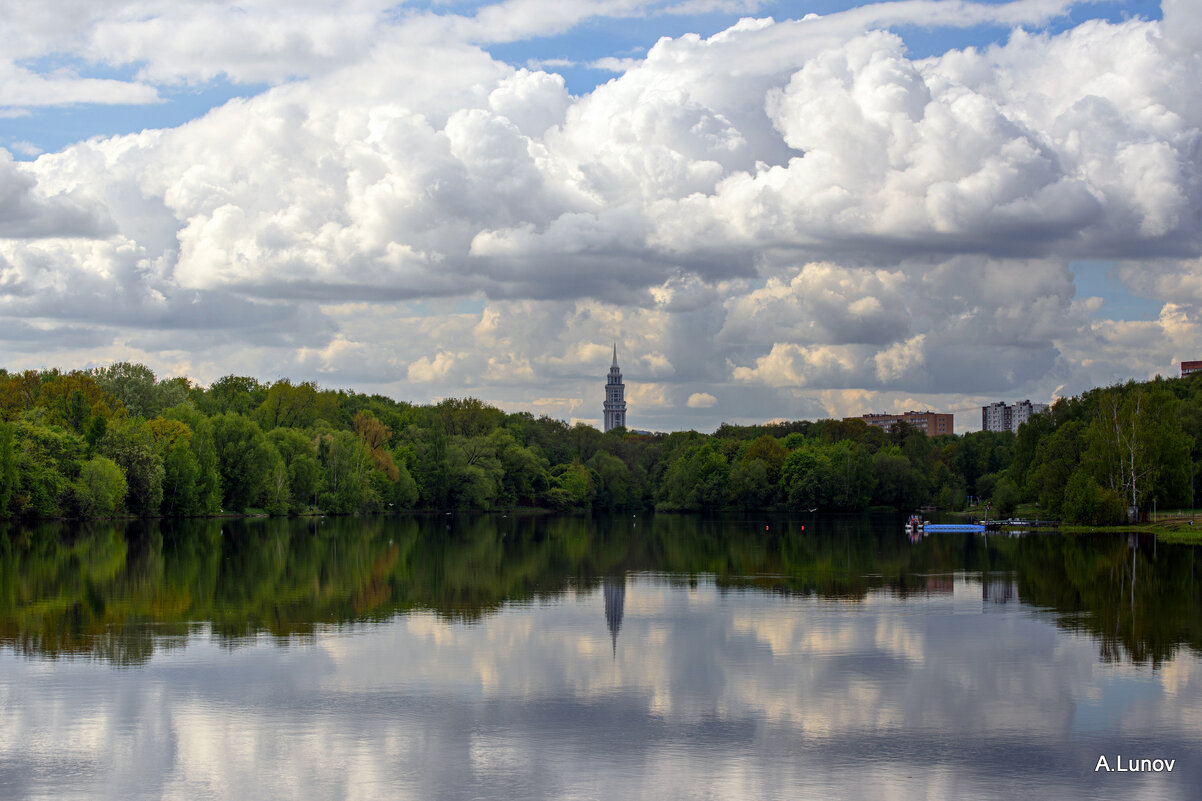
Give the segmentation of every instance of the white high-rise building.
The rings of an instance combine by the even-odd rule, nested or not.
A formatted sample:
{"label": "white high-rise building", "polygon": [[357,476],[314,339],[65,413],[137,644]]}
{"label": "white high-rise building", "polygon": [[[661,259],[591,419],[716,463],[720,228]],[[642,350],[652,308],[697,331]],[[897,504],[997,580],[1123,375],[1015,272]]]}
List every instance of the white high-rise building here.
{"label": "white high-rise building", "polygon": [[1004,402],[996,402],[982,408],[982,431],[1006,431],[1010,430],[1012,414],[1012,407]]}
{"label": "white high-rise building", "polygon": [[1012,413],[1011,426],[1012,431],[1017,432],[1019,427],[1033,416],[1047,411],[1049,408],[1048,404],[1033,404],[1028,400],[1024,400],[1014,405]]}
{"label": "white high-rise building", "polygon": [[624,399],[624,385],[617,359],[615,342],[613,354],[613,361],[608,374],[606,385],[606,394],[603,409],[603,431],[607,432],[614,428],[626,426],[626,403]]}
{"label": "white high-rise building", "polygon": [[1019,427],[1034,415],[1047,411],[1049,407],[1047,404],[1031,403],[1028,399],[1012,404],[1007,404],[1003,402],[996,402],[982,408],[982,431],[1010,431],[1017,432]]}

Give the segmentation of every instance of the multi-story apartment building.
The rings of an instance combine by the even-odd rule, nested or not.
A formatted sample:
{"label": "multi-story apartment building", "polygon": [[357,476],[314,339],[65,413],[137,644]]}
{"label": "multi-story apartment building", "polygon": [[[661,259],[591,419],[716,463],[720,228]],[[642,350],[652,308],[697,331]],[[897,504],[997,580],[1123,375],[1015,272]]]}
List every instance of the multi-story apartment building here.
{"label": "multi-story apartment building", "polygon": [[1032,403],[1028,399],[1012,404],[1007,404],[1003,402],[996,402],[982,408],[982,431],[1011,431],[1016,432],[1021,425],[1026,422],[1034,415],[1048,410],[1048,404]]}
{"label": "multi-story apartment building", "polygon": [[1011,430],[1012,411],[1013,407],[1003,402],[994,402],[987,406],[982,407],[982,431],[1006,431]]}
{"label": "multi-story apartment building", "polygon": [[864,414],[861,418],[869,425],[889,430],[897,423],[904,422],[920,430],[929,436],[954,433],[953,414],[936,413],[931,411],[920,412],[916,411],[908,411],[903,414],[874,413]]}

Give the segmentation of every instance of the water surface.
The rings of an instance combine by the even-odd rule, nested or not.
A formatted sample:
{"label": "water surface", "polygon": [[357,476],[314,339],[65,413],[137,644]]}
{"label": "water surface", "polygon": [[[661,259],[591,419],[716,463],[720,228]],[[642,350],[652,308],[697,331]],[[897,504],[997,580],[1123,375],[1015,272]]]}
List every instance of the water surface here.
{"label": "water surface", "polygon": [[[13,528],[0,533],[0,798],[792,799],[797,798],[1194,798],[1202,780],[1202,610],[1196,549],[1125,537],[933,535],[912,543],[893,519],[845,518],[706,520],[682,516],[589,518],[435,517]],[[1101,757],[1175,759],[1172,774],[1094,772]]]}

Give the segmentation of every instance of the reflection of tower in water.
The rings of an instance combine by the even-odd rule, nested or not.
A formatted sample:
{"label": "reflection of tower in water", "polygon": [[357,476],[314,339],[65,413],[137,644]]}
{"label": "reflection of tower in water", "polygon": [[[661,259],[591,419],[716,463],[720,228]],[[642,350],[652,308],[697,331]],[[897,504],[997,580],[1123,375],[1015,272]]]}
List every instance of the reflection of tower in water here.
{"label": "reflection of tower in water", "polygon": [[611,634],[613,646],[613,654],[616,659],[616,641],[622,621],[624,610],[625,588],[625,579],[624,575],[617,577],[611,577],[603,579],[603,593],[605,605],[605,614],[607,626]]}
{"label": "reflection of tower in water", "polygon": [[1019,598],[1017,583],[999,578],[983,578],[982,583],[982,597],[984,601],[1000,604],[1008,603]]}

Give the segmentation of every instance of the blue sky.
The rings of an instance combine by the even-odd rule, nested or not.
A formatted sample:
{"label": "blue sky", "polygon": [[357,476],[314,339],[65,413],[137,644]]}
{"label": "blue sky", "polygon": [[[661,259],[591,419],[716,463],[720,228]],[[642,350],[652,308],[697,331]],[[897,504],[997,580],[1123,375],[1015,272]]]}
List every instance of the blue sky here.
{"label": "blue sky", "polygon": [[0,252],[0,363],[9,368],[86,366],[127,358],[205,382],[231,372],[350,386],[420,402],[465,395],[570,420],[597,423],[610,345],[616,341],[630,388],[632,426],[711,429],[722,421],[809,418],[924,407],[956,412],[958,430],[976,427],[981,403],[1025,398],[1041,401],[1116,381],[1172,373],[1178,360],[1202,356],[1202,198],[1196,142],[1202,141],[1202,14],[1190,0],[1103,2],[1038,0],[769,3],[752,0],[512,0],[491,4],[331,0],[169,3],[135,0],[100,5],[64,0],[11,9],[0,29]]}
{"label": "blue sky", "polygon": [[1118,264],[1112,262],[1075,262],[1070,267],[1078,294],[1085,297],[1098,297],[1104,299],[1103,313],[1110,319],[1126,321],[1152,320],[1161,312],[1162,302],[1153,297],[1145,297],[1131,291],[1124,286],[1120,277]]}

